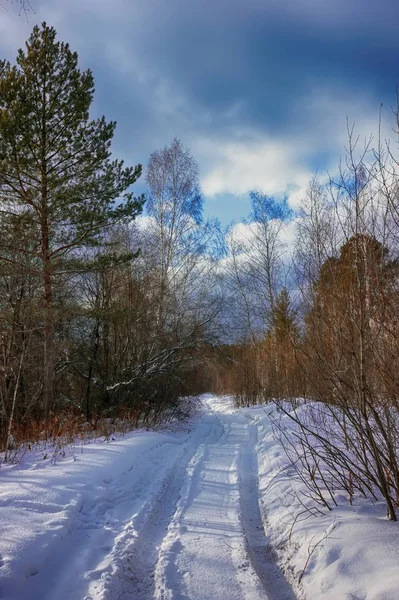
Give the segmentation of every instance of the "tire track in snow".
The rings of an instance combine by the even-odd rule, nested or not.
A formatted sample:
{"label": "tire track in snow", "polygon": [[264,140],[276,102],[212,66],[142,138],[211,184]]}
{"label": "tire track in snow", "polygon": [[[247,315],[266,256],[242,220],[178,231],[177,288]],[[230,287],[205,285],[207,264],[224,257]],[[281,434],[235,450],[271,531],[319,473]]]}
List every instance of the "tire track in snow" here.
{"label": "tire track in snow", "polygon": [[[98,480],[90,481],[71,487],[72,491],[79,490],[71,503],[63,508],[66,518],[61,530],[56,528],[53,537],[56,542],[49,549],[37,543],[37,548],[30,558],[26,572],[26,585],[22,581],[16,596],[18,600],[28,599],[52,600],[57,597],[66,600],[96,600],[103,597],[103,584],[109,577],[114,565],[112,563],[116,540],[126,537],[131,527],[132,515],[139,512],[143,504],[143,490],[149,499],[155,495],[163,480],[164,474],[181,455],[191,436],[182,440],[170,439],[153,444],[134,454],[134,459],[126,461],[123,469],[115,473],[111,471]],[[55,518],[59,518],[57,513],[52,510]]]}
{"label": "tire track in snow", "polygon": [[209,600],[214,597],[220,600],[267,600],[268,598],[252,564],[250,557],[241,515],[241,505],[239,485],[239,474],[241,450],[248,442],[246,420],[241,417],[211,413],[222,425],[224,432],[216,442],[210,443],[194,456],[187,470],[188,477],[182,490],[182,494],[160,549],[159,559],[155,573],[155,600]]}
{"label": "tire track in snow", "polygon": [[88,595],[85,600],[208,600],[294,600],[295,596],[276,564],[267,542],[259,505],[258,470],[256,450],[258,428],[245,417],[237,414],[222,414],[212,410],[203,416],[187,441],[158,478],[155,487],[153,480],[147,499],[129,521],[124,530],[115,540],[106,564],[100,565],[97,571],[102,579],[94,584],[95,593]]}
{"label": "tire track in snow", "polygon": [[153,598],[154,590],[154,572],[158,559],[159,549],[180,498],[182,488],[187,478],[187,468],[192,459],[205,448],[208,441],[217,439],[223,434],[223,430],[217,420],[210,416],[204,416],[196,429],[171,467],[164,474],[161,485],[157,493],[144,504],[141,509],[132,519],[121,536],[117,539],[113,550],[112,569],[103,578],[103,592],[99,598],[106,600],[148,600]]}
{"label": "tire track in snow", "polygon": [[269,600],[295,600],[296,597],[281,571],[277,565],[275,557],[269,545],[262,520],[259,502],[258,467],[256,448],[258,440],[258,430],[256,424],[248,423],[248,443],[241,448],[239,464],[240,498],[241,519],[247,545],[248,553],[254,569],[265,589]]}

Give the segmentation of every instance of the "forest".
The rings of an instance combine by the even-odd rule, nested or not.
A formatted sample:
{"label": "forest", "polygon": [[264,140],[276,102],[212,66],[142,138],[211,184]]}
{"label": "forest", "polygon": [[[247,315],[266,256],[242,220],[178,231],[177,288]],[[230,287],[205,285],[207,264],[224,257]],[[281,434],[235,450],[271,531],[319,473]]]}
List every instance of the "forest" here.
{"label": "forest", "polygon": [[[76,52],[57,38],[55,29],[45,24],[34,27],[25,49],[18,52],[15,65],[0,61],[0,401],[1,405],[0,444],[7,460],[19,444],[45,439],[71,440],[75,437],[151,425],[184,416],[188,404],[181,399],[208,391],[234,396],[238,407],[274,401],[282,414],[289,415],[295,426],[290,432],[275,422],[276,432],[317,506],[331,509],[338,489],[372,498],[384,497],[389,519],[395,520],[399,503],[399,178],[397,146],[380,136],[363,141],[349,122],[344,156],[334,175],[315,174],[297,207],[256,190],[249,191],[252,211],[247,220],[224,230],[216,220],[205,218],[198,165],[190,150],[178,138],[152,153],[146,165],[128,166],[110,150],[117,122],[91,116],[95,80],[90,70],[80,71]],[[144,180],[146,192],[137,196],[133,187]],[[397,133],[399,113],[395,112],[392,126]],[[294,232],[288,243],[287,231]]]}

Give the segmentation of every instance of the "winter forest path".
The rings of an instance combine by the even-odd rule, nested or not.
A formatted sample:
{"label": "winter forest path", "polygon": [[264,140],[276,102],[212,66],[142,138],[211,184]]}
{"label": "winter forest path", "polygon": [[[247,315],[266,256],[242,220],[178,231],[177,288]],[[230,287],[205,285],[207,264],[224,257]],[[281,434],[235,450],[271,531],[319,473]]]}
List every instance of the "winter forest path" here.
{"label": "winter forest path", "polygon": [[295,596],[277,567],[269,550],[259,507],[256,424],[241,413],[227,410],[224,401],[209,396],[203,398],[203,412],[193,421],[191,430],[170,440],[165,434],[154,441],[132,447],[127,440],[123,467],[110,473],[97,484],[82,485],[82,495],[67,535],[62,536],[46,559],[39,562],[16,593],[19,600],[173,600],[294,600]]}
{"label": "winter forest path", "polygon": [[199,447],[188,466],[185,479],[175,511],[161,545],[155,572],[155,599],[160,600],[209,600],[215,598],[222,600],[293,600],[295,596],[279,571],[268,548],[258,502],[256,442],[257,438],[256,426],[250,423],[248,419],[238,413],[226,414],[213,410],[207,400],[208,418],[213,419],[219,431],[217,439],[207,439]]}

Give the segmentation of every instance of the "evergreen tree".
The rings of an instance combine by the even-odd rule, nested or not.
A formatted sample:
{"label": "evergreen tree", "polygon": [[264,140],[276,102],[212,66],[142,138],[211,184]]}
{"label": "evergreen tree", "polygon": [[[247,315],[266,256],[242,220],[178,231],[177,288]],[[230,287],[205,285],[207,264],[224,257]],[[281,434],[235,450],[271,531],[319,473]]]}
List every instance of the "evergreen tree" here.
{"label": "evergreen tree", "polygon": [[266,394],[272,397],[287,397],[294,394],[297,386],[297,369],[295,357],[295,345],[297,341],[298,335],[295,312],[292,307],[288,290],[284,287],[277,296],[271,315],[271,325],[268,333],[265,339],[264,345],[268,359],[268,373],[266,390]]}
{"label": "evergreen tree", "polygon": [[292,308],[288,290],[284,287],[277,297],[275,305],[272,312],[271,319],[272,328],[277,339],[277,343],[286,341],[296,330],[295,314]]}
{"label": "evergreen tree", "polygon": [[[112,160],[110,148],[116,122],[106,122],[104,117],[94,120],[88,118],[94,92],[94,82],[91,70],[79,71],[77,53],[71,51],[68,44],[57,41],[55,29],[43,23],[41,27],[35,26],[24,51],[19,49],[15,67],[6,61],[0,61],[0,196],[3,230],[15,225],[15,220],[23,220],[25,230],[29,232],[29,241],[21,248],[8,248],[3,245],[1,260],[15,267],[23,267],[15,256],[15,250],[30,255],[41,277],[43,292],[44,366],[43,393],[44,408],[46,416],[53,402],[54,352],[54,279],[68,256],[79,259],[79,248],[100,244],[104,230],[120,222],[134,218],[142,210],[143,198],[134,198],[129,189],[141,174],[141,165],[126,168],[121,160]],[[10,239],[5,233],[4,240]]]}

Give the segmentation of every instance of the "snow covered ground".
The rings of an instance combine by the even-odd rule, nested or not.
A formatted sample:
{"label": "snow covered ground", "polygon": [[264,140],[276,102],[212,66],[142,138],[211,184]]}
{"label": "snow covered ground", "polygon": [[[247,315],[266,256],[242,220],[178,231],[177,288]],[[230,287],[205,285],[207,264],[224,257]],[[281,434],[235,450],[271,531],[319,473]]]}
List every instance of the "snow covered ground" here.
{"label": "snow covered ground", "polygon": [[308,496],[308,490],[295,475],[276,436],[270,417],[276,418],[277,412],[281,427],[291,427],[292,423],[289,418],[281,414],[274,405],[242,409],[240,413],[246,416],[256,424],[258,435],[257,453],[259,474],[259,491],[262,517],[271,547],[276,549],[279,563],[293,587],[298,598],[310,600],[399,600],[399,524],[386,520],[386,506],[384,502],[372,502],[355,495],[352,506],[346,494],[336,495],[337,506],[332,511],[324,510],[324,514],[317,513],[311,514],[305,509],[316,505]]}
{"label": "snow covered ground", "polygon": [[[272,407],[234,410],[229,399],[204,396],[200,413],[183,427],[167,432],[136,432],[109,442],[100,441],[69,449],[64,459],[55,463],[35,452],[27,453],[20,464],[0,467],[0,599],[5,600],[150,600],[293,600],[297,598],[336,600],[395,600],[399,599],[399,572],[396,561],[399,555],[398,525],[385,520],[383,506],[349,506],[345,500],[332,512],[316,517],[303,516],[293,493],[298,483],[292,481],[281,446],[274,438],[268,413]],[[320,541],[309,559],[309,552]],[[302,584],[297,583],[303,570]],[[285,574],[277,567],[276,558]]]}

